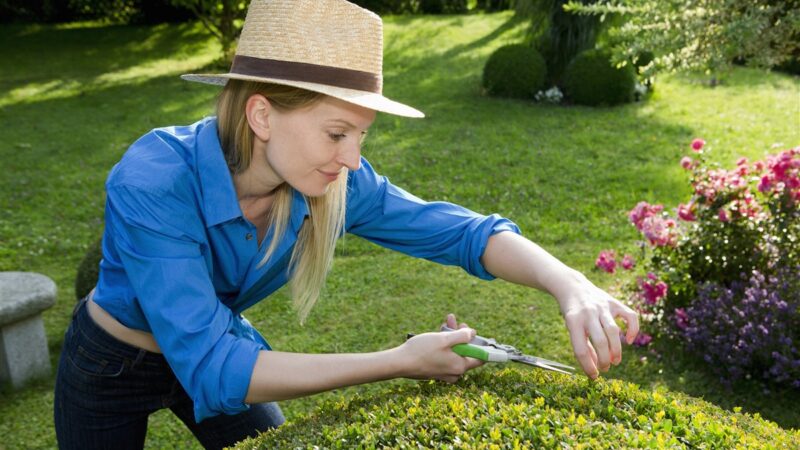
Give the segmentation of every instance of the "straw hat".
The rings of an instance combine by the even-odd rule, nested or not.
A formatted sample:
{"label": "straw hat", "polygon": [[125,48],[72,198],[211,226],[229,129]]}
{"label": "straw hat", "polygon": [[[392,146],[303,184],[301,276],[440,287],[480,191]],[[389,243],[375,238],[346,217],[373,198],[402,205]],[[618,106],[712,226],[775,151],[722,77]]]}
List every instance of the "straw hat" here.
{"label": "straw hat", "polygon": [[228,79],[252,80],[292,86],[321,93],[374,110],[401,116],[422,118],[425,114],[415,109],[382,96],[382,78],[383,40],[381,17],[369,11],[344,0],[251,0],[230,72],[225,74],[187,74],[180,76],[185,80],[225,86]]}

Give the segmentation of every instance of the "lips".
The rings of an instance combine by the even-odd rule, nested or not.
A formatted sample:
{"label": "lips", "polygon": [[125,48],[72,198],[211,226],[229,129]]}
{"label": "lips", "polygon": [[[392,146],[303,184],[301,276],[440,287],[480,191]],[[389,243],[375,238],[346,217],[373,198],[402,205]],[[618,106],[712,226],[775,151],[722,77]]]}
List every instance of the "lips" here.
{"label": "lips", "polygon": [[331,182],[336,180],[339,176],[340,172],[325,172],[327,171],[317,170]]}

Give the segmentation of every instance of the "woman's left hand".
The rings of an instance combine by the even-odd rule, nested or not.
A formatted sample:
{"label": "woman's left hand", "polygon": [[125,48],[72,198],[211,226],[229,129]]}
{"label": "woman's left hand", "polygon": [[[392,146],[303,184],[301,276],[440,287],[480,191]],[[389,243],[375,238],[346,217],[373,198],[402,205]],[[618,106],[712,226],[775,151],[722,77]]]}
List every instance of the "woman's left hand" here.
{"label": "woman's left hand", "polygon": [[614,319],[621,318],[626,324],[626,341],[631,345],[639,330],[638,316],[636,312],[590,282],[585,279],[567,294],[558,299],[569,333],[574,353],[584,372],[593,379],[599,375],[599,371],[607,371],[611,364],[618,365],[622,357],[620,328]]}

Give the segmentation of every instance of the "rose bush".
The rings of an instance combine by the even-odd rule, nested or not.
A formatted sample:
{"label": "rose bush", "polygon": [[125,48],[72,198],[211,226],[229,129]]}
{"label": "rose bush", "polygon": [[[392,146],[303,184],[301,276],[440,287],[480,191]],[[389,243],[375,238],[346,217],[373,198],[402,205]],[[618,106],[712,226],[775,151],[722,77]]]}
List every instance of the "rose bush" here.
{"label": "rose bush", "polygon": [[[800,147],[792,148],[751,163],[745,158],[740,158],[732,170],[706,163],[707,149],[704,140],[696,139],[691,144],[692,154],[681,158],[680,165],[691,174],[692,197],[685,203],[679,204],[671,216],[662,205],[640,202],[629,213],[630,221],[644,238],[640,243],[644,273],[628,286],[630,301],[642,314],[648,332],[654,335],[676,338],[689,350],[707,361],[727,384],[741,378],[756,377],[800,388]],[[616,267],[615,251],[605,249],[597,259],[595,266],[611,274]],[[651,336],[645,333],[637,340],[641,344],[650,343]],[[622,267],[632,266],[629,259]]]}

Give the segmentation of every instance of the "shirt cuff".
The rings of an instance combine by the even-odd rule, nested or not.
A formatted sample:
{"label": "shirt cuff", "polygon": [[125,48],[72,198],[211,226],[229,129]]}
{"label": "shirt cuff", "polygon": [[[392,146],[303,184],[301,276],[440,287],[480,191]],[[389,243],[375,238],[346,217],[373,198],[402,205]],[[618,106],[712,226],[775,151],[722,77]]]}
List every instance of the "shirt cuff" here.
{"label": "shirt cuff", "polygon": [[242,340],[245,345],[241,345],[229,353],[224,363],[224,368],[219,374],[221,391],[219,398],[219,404],[216,408],[200,399],[194,399],[194,413],[196,422],[200,424],[202,420],[222,414],[234,415],[249,409],[250,407],[245,401],[256,362],[259,354],[264,347],[255,342],[249,342]]}
{"label": "shirt cuff", "polygon": [[487,221],[495,222],[490,226],[485,227],[485,231],[481,235],[480,239],[480,244],[477,248],[477,253],[468,272],[473,275],[479,278],[490,281],[495,279],[496,277],[487,271],[480,260],[486,249],[490,237],[498,233],[506,231],[510,231],[521,236],[521,231],[515,223],[496,214],[492,214],[491,216],[487,217]]}

